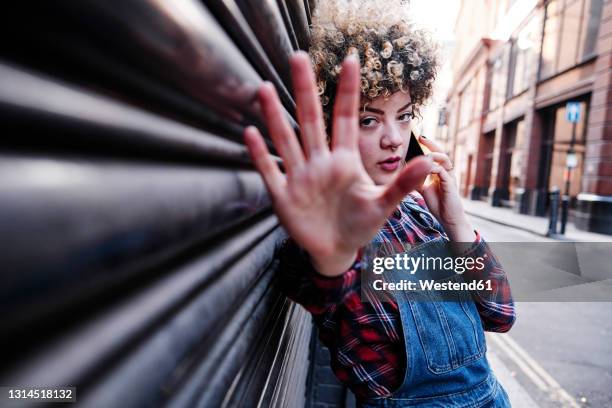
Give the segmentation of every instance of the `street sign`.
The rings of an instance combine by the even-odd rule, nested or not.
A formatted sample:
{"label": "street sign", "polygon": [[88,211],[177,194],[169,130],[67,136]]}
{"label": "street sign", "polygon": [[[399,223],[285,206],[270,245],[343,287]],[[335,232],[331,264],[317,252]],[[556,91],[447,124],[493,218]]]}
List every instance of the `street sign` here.
{"label": "street sign", "polygon": [[567,121],[572,123],[576,123],[579,121],[580,117],[581,109],[580,102],[568,102],[566,105],[566,113],[565,117]]}

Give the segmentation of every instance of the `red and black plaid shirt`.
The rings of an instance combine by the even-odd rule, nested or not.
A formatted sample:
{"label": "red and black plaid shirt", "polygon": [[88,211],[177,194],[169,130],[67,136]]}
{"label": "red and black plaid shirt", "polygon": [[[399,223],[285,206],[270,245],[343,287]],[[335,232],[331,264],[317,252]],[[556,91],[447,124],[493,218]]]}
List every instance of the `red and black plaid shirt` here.
{"label": "red and black plaid shirt", "polygon": [[[306,252],[290,238],[280,250],[280,271],[282,288],[289,298],[305,307],[312,315],[319,329],[319,338],[330,350],[332,368],[339,380],[350,388],[360,399],[388,395],[401,385],[404,376],[406,360],[400,315],[397,304],[392,301],[381,301],[374,297],[366,302],[361,300],[361,283],[359,258],[350,269],[337,277],[327,277],[318,273],[313,267]],[[475,231],[475,242],[464,255],[473,257],[486,256],[485,269],[478,272],[492,281],[493,290],[484,294],[475,291],[474,299],[485,331],[507,332],[515,321],[515,311],[507,278],[501,266],[479,233]],[[445,234],[441,226],[431,214],[418,213],[402,203],[380,232],[394,244],[399,240],[411,244],[416,244],[434,239]],[[412,200],[428,212],[424,199],[414,191],[405,200]],[[464,276],[474,272],[466,271]]]}

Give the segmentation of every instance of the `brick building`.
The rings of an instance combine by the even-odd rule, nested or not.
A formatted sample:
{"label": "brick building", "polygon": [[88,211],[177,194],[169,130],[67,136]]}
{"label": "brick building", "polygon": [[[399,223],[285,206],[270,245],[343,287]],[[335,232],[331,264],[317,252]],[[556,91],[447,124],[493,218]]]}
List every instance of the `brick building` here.
{"label": "brick building", "polygon": [[[526,214],[545,215],[549,207],[549,191],[556,186],[565,192],[568,178],[573,222],[581,229],[612,234],[612,0],[463,0],[456,22],[457,45],[452,61],[454,80],[446,101],[445,117],[438,132],[454,160],[462,194],[476,200],[487,200],[492,206],[507,206]],[[566,118],[567,102],[576,102],[581,111],[575,125]],[[572,160],[576,164],[570,171],[566,165]]]}

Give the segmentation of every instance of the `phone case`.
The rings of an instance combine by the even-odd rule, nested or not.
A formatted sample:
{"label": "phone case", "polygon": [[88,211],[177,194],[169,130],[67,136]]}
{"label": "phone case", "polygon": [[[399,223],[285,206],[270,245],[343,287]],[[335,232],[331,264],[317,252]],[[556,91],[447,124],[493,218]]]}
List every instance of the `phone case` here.
{"label": "phone case", "polygon": [[406,158],[406,162],[418,156],[423,155],[424,155],[424,152],[419,143],[417,138],[413,132],[411,132],[411,136],[407,153]]}

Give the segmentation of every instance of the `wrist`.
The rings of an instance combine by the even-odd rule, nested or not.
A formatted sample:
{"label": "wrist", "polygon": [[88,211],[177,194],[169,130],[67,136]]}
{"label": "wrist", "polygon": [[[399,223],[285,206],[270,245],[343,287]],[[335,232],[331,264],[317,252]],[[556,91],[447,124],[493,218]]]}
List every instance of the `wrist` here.
{"label": "wrist", "polygon": [[443,226],[450,240],[456,242],[463,242],[470,243],[474,241],[477,237],[474,229],[471,223],[465,218],[454,223]]}
{"label": "wrist", "polygon": [[333,277],[341,275],[351,267],[357,258],[358,252],[357,250],[344,253],[336,253],[330,256],[320,257],[311,255],[311,261],[313,266],[319,274],[329,277]]}

